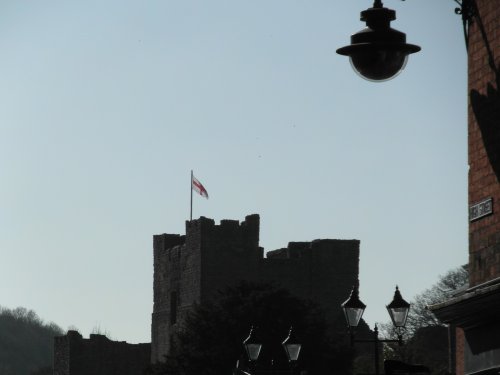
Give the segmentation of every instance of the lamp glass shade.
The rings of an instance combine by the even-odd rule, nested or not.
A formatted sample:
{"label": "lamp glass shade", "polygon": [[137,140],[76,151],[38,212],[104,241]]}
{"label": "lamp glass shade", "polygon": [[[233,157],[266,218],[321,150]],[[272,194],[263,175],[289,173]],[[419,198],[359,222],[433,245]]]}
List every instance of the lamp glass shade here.
{"label": "lamp glass shade", "polygon": [[402,72],[406,65],[408,60],[408,55],[396,50],[384,49],[380,49],[369,53],[358,53],[350,56],[350,62],[353,69],[360,77],[369,81],[376,82],[380,82],[387,81],[397,76]]}
{"label": "lamp glass shade", "polygon": [[348,326],[353,328],[357,327],[360,321],[366,306],[359,298],[359,294],[357,286],[354,286],[349,298],[341,305],[344,312],[345,316]]}
{"label": "lamp glass shade", "polygon": [[351,327],[356,327],[358,326],[362,316],[364,312],[364,308],[344,308],[344,312],[348,326]]}
{"label": "lamp glass shade", "polygon": [[389,305],[387,305],[387,309],[393,323],[396,328],[401,328],[405,327],[410,307],[410,304],[403,299],[399,290],[397,286],[395,291],[393,299]]}
{"label": "lamp glass shade", "polygon": [[391,308],[393,309],[388,309],[392,321],[395,327],[405,327],[408,314],[409,310],[408,308]]}
{"label": "lamp glass shade", "polygon": [[252,361],[257,361],[258,358],[262,347],[262,343],[260,341],[257,337],[254,327],[251,327],[251,329],[249,335],[243,342],[243,344],[249,360]]}
{"label": "lamp glass shade", "polygon": [[300,342],[297,339],[293,331],[293,330],[292,326],[289,331],[289,333],[287,337],[282,343],[284,349],[290,362],[294,362],[298,360],[300,354],[301,346]]}
{"label": "lamp glass shade", "polygon": [[293,344],[292,343],[290,344],[285,344],[283,345],[287,354],[289,361],[296,361],[298,360],[301,348],[301,344],[297,343]]}
{"label": "lamp glass shade", "polygon": [[245,344],[245,348],[247,353],[247,355],[250,361],[257,361],[258,357],[259,357],[262,346],[262,344],[254,343],[248,343],[250,344]]}

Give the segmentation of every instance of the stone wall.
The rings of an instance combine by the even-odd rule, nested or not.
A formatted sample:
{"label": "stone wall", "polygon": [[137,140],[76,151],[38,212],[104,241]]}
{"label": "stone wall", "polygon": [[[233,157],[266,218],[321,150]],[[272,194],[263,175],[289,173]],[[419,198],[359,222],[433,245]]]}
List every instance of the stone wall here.
{"label": "stone wall", "polygon": [[261,260],[259,264],[259,279],[265,281],[273,281],[284,287],[297,296],[304,299],[310,299],[316,302],[322,307],[330,327],[340,330],[345,326],[345,319],[339,305],[347,299],[353,286],[358,282],[359,264],[359,240],[341,240],[323,239],[310,242],[290,242],[287,248],[278,250],[280,257],[276,257],[275,251],[267,252],[267,258]]}
{"label": "stone wall", "polygon": [[[191,288],[182,288],[186,291],[196,291],[195,285],[200,284],[196,280],[194,273],[198,269],[195,257],[197,251],[189,251],[190,256],[186,256],[181,260],[181,254],[189,253],[186,250],[185,236],[173,235],[162,235],[158,236],[154,236],[154,271],[153,300],[154,300],[151,330],[152,348],[152,357],[158,360],[163,360],[163,355],[170,340],[172,322],[170,321],[171,295],[180,289],[179,286],[182,281],[181,277],[187,278],[192,275],[189,281]],[[186,302],[187,296],[185,295],[181,297],[176,297],[177,302],[181,299]],[[198,300],[194,295],[190,299],[194,302]]]}
{"label": "stone wall", "polygon": [[264,259],[264,250],[259,245],[259,215],[249,215],[241,223],[235,220],[222,220],[219,226],[214,221],[203,217],[186,223],[186,236],[168,234],[154,235],[154,305],[152,319],[152,362],[161,361],[169,351],[173,334],[194,304],[210,300],[217,291],[237,284],[242,280],[263,282],[273,282],[302,298],[309,298],[318,303],[325,311],[330,327],[337,326],[339,319],[343,321],[340,305],[348,296],[352,287],[358,280],[359,240],[317,240],[310,242],[292,242],[286,248],[268,252],[268,257]]}
{"label": "stone wall", "polygon": [[151,351],[151,344],[129,344],[125,342],[112,341],[102,335],[91,334],[89,339],[84,339],[77,331],[70,331],[64,336],[56,337],[54,341],[54,375],[142,375],[144,371],[150,363]]}

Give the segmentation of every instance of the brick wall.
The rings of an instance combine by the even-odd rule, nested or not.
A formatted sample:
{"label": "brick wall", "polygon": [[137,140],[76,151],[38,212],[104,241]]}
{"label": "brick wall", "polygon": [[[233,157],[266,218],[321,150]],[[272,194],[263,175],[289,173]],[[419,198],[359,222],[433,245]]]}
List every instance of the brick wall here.
{"label": "brick wall", "polygon": [[465,364],[464,359],[465,353],[464,355],[465,338],[463,329],[459,328],[456,328],[456,374],[459,375],[463,375],[465,372]]}
{"label": "brick wall", "polygon": [[496,277],[500,277],[500,131],[500,101],[499,84],[500,78],[498,70],[500,66],[500,0],[476,0],[477,8],[477,13],[469,27],[468,85],[469,91],[468,132],[469,162],[469,206],[488,198],[493,198],[493,214],[469,223],[469,262],[471,287]]}
{"label": "brick wall", "polygon": [[[500,0],[475,0],[476,7],[474,16],[469,26],[468,73],[468,92],[469,96],[468,111],[469,207],[491,197],[493,204],[493,213],[473,221],[469,222],[469,261],[470,285],[474,286],[495,278],[500,277],[500,134],[500,6]],[[462,328],[456,328],[456,374],[461,375],[465,374],[465,336]]]}

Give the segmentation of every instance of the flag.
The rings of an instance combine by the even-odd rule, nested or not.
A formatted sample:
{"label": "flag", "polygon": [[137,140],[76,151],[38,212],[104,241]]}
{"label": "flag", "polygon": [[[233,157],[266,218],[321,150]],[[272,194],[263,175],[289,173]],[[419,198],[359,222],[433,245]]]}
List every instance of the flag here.
{"label": "flag", "polygon": [[208,199],[209,198],[207,190],[204,187],[193,175],[192,180],[192,190],[196,191],[199,195]]}

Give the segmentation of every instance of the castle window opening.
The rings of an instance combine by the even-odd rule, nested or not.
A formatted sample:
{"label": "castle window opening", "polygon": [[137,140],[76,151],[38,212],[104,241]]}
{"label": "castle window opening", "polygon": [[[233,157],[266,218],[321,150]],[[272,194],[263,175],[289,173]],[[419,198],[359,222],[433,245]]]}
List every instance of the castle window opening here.
{"label": "castle window opening", "polygon": [[170,302],[170,322],[172,325],[176,323],[177,319],[177,305],[178,307],[177,293],[178,292],[174,291],[172,293],[171,291]]}

